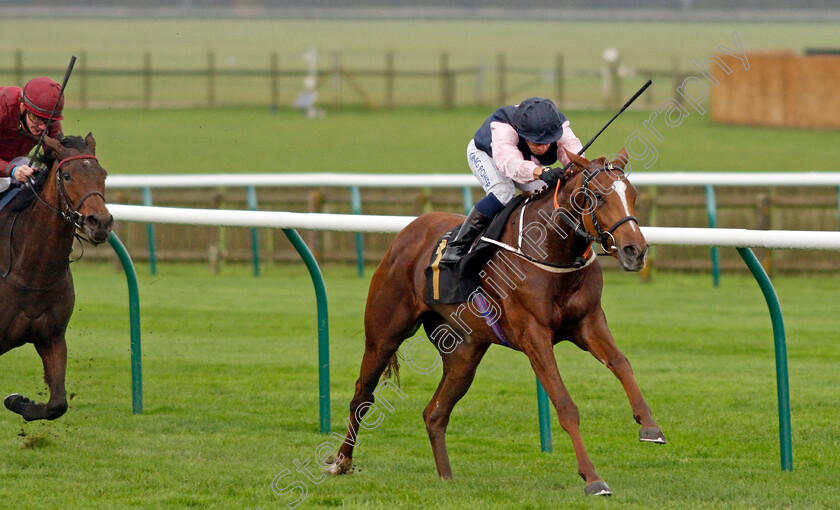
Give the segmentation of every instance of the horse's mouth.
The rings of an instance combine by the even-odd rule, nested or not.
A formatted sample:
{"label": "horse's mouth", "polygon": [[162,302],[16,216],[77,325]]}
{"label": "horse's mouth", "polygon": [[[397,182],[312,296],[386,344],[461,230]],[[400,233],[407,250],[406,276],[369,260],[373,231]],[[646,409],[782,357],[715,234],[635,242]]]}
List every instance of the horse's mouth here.
{"label": "horse's mouth", "polygon": [[108,233],[100,234],[88,234],[88,237],[92,244],[96,246],[104,243],[108,238],[110,231]]}
{"label": "horse's mouth", "polygon": [[632,245],[627,245],[618,250],[618,254],[617,257],[623,269],[629,272],[638,272],[642,270],[646,264],[646,260],[648,252],[648,246],[645,244],[644,246]]}

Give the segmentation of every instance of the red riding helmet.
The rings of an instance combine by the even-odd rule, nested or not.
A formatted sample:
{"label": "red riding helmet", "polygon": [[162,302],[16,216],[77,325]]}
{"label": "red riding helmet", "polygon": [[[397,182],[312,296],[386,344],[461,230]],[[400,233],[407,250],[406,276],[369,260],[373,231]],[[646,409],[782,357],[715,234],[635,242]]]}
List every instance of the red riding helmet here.
{"label": "red riding helmet", "polygon": [[64,96],[60,92],[61,86],[51,79],[46,77],[39,77],[31,80],[24,86],[22,92],[23,102],[27,109],[37,116],[48,120],[55,107],[54,120],[63,120],[62,112],[64,104]]}

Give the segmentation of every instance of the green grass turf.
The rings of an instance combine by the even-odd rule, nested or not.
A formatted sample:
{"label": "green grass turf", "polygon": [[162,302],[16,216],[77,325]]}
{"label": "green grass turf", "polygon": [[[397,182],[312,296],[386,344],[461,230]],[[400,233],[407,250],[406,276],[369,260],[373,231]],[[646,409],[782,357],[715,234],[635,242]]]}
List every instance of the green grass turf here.
{"label": "green grass turf", "polygon": [[[561,373],[580,410],[583,437],[596,468],[616,493],[609,502],[584,497],[568,438],[554,419],[554,454],[540,454],[533,372],[522,354],[494,346],[480,367],[472,389],[454,411],[447,441],[456,480],[438,481],[421,414],[437,384],[440,371],[424,375],[402,368],[404,400],[392,399],[395,408],[376,430],[361,432],[356,474],[315,484],[295,472],[295,460],[313,459],[318,446],[329,439],[318,434],[316,323],[312,285],[302,265],[263,267],[263,276],[254,279],[247,266],[226,266],[220,275],[210,276],[205,266],[163,265],[155,277],[139,266],[143,340],[144,414],[131,415],[127,297],[124,278],[109,265],[82,262],[74,266],[78,303],[69,331],[68,393],[73,395],[68,413],[56,422],[25,423],[16,414],[0,411],[0,478],[0,500],[5,508],[283,508],[297,496],[274,494],[271,481],[286,469],[292,473],[276,483],[278,490],[297,479],[309,487],[302,509],[341,506],[349,508],[588,508],[605,505],[616,508],[828,508],[840,500],[836,479],[840,466],[834,448],[840,438],[837,422],[840,347],[836,341],[837,278],[775,278],[786,321],[790,369],[794,472],[781,472],[772,337],[769,316],[758,286],[750,277],[724,275],[720,289],[712,288],[710,276],[657,273],[646,285],[633,275],[608,272],[603,304],[617,342],[631,361],[643,392],[669,442],[665,447],[640,443],[625,395],[616,379],[590,355],[564,343],[555,348]],[[369,277],[359,280],[351,266],[324,267],[330,306],[332,429],[340,434],[363,350],[362,315]],[[30,345],[0,357],[0,392],[45,398],[39,359]],[[434,358],[427,342],[414,350],[425,362]]]}
{"label": "green grass turf", "polygon": [[[406,108],[393,111],[337,110],[320,119],[307,119],[293,111],[270,112],[259,108],[208,110],[91,110],[70,112],[64,123],[66,134],[94,133],[101,162],[111,175],[138,174],[315,172],[382,173],[469,173],[466,161],[466,144],[493,108],[472,107],[448,111],[420,108]],[[652,113],[629,110],[622,114],[586,152],[589,157],[613,154],[638,130],[646,135],[657,152],[656,162],[648,168],[641,162],[633,161],[635,171],[837,171],[836,161],[840,161],[840,136],[839,132],[718,125],[696,113],[687,117],[679,127],[666,127],[660,117],[652,121],[665,140],[656,141],[643,125]],[[585,144],[614,114],[610,111],[566,111],[574,131]]]}

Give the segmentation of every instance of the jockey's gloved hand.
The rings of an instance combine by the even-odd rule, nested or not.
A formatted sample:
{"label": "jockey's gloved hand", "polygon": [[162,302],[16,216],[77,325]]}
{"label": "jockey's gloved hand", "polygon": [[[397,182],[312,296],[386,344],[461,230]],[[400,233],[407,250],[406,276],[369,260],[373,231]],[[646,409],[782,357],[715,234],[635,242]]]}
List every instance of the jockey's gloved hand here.
{"label": "jockey's gloved hand", "polygon": [[539,179],[546,182],[549,187],[553,187],[556,185],[562,186],[565,182],[565,171],[561,168],[557,168],[545,167],[544,171],[539,175]]}

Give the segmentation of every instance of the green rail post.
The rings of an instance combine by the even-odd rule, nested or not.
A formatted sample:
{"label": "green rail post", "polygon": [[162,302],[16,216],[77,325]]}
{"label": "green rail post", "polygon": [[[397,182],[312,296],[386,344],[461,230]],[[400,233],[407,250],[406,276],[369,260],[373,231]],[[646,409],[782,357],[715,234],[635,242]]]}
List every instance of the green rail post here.
{"label": "green rail post", "polygon": [[553,449],[552,447],[551,424],[550,402],[547,393],[538,378],[536,382],[537,386],[538,418],[539,420],[541,451],[545,453],[552,453]]}
{"label": "green rail post", "polygon": [[[251,227],[251,239],[253,259],[253,272],[255,277],[260,276],[259,253],[259,241],[257,228]],[[256,188],[253,186],[247,186],[248,198],[248,209],[255,212],[258,208]]]}
{"label": "green rail post", "polygon": [[[153,276],[157,274],[156,267],[156,254],[155,245],[154,224],[150,222],[147,225],[147,235],[149,251],[149,256],[150,272]],[[143,198],[144,206],[151,207],[153,204],[151,188],[147,187],[143,187]]]}
{"label": "green rail post", "polygon": [[[358,277],[361,278],[364,276],[364,256],[363,237],[361,232],[355,232],[356,242],[357,264]],[[358,186],[350,186],[351,194],[351,198],[353,214],[360,215],[362,214],[362,203],[360,189]]]}
{"label": "green rail post", "polygon": [[295,229],[282,229],[284,233],[291,242],[304,261],[312,279],[316,294],[318,334],[319,389],[320,417],[320,434],[330,434],[330,388],[329,365],[329,342],[328,313],[325,283],[321,272],[316,260],[308,247]]}
{"label": "green rail post", "polygon": [[470,187],[464,186],[462,189],[465,214],[469,215],[473,205],[472,200],[472,195]]}
{"label": "green rail post", "polygon": [[[717,210],[716,205],[716,198],[713,186],[709,185],[705,186],[706,196],[706,205],[710,228],[716,228],[716,214]],[[719,287],[720,279],[719,254],[719,248],[714,246],[711,249],[711,254],[713,278],[713,283],[715,287]]]}
{"label": "green rail post", "polygon": [[779,301],[771,281],[767,274],[750,248],[737,248],[738,252],[746,263],[760,286],[770,311],[774,336],[779,420],[780,447],[781,467],[783,471],[792,471],[792,453],[789,387],[787,363],[786,342],[783,318]]}
{"label": "green rail post", "polygon": [[125,247],[115,234],[111,232],[108,238],[109,243],[117,254],[122,264],[127,280],[129,300],[131,360],[132,386],[132,409],[134,414],[141,414],[143,410],[142,381],[141,334],[140,325],[140,318],[139,297],[137,277],[134,265]]}

